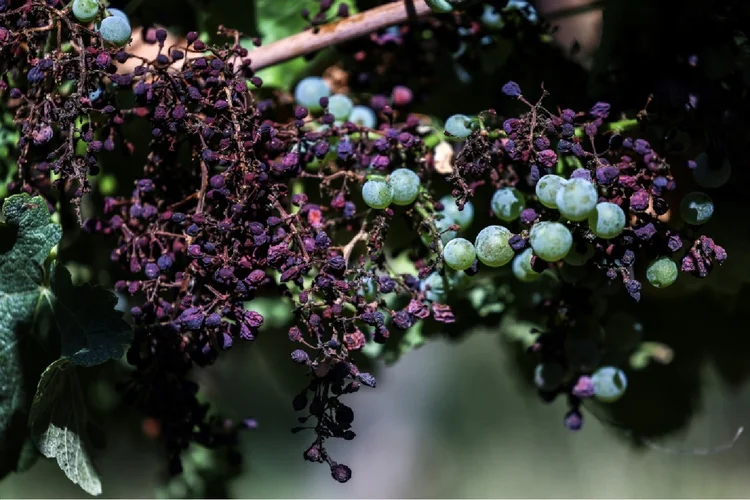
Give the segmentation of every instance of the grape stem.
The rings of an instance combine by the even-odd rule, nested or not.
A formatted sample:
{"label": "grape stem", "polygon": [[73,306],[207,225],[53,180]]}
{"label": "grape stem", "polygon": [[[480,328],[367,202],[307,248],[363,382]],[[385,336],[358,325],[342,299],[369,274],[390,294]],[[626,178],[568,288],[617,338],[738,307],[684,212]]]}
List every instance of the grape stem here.
{"label": "grape stem", "polygon": [[402,24],[430,14],[433,12],[424,0],[404,0],[396,2],[389,3],[320,27],[316,31],[308,30],[259,47],[250,53],[251,67],[255,71],[272,66],[296,57],[301,56],[360,37],[392,25]]}

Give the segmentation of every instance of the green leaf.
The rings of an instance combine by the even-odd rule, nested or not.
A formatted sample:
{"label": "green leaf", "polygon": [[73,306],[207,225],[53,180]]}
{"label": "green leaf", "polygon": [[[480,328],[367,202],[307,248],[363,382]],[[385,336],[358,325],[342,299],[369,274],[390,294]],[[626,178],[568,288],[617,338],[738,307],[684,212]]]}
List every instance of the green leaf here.
{"label": "green leaf", "polygon": [[51,278],[51,286],[52,294],[45,294],[49,301],[62,340],[62,356],[69,358],[75,364],[81,366],[94,366],[105,362],[110,359],[119,359],[123,356],[125,348],[132,340],[132,329],[124,320],[121,312],[114,309],[118,299],[111,293],[103,288],[86,283],[78,286],[73,285],[70,272],[64,265],[56,265]]}
{"label": "green leaf", "polygon": [[70,359],[61,358],[50,365],[42,375],[32,405],[29,418],[29,427],[37,447],[44,456],[56,459],[60,468],[72,482],[80,486],[83,490],[92,495],[100,495],[102,491],[101,482],[87,450],[86,422],[87,418],[83,395],[75,371],[75,367]]}
{"label": "green leaf", "polygon": [[53,248],[61,238],[61,227],[50,222],[50,214],[45,200],[40,197],[31,198],[28,194],[10,196],[4,203],[2,213],[5,221],[0,246],[7,240],[7,233],[15,229],[15,241],[11,248],[0,254],[0,464],[0,473],[5,473],[9,467],[15,468],[25,435],[25,424],[32,390],[26,389],[30,384],[33,388],[34,380],[27,380],[25,365],[26,342],[37,319],[36,314],[44,284],[43,264]]}

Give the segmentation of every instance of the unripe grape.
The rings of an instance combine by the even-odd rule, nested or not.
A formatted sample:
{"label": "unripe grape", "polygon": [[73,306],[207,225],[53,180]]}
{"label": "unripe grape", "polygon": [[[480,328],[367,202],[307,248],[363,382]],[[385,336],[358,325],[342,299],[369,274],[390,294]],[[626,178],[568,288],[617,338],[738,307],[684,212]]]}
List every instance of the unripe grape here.
{"label": "unripe grape", "polygon": [[437,272],[433,272],[424,280],[422,282],[420,286],[420,290],[425,293],[425,298],[435,302],[439,302],[445,298],[447,294],[448,286],[446,279]]}
{"label": "unripe grape", "polygon": [[99,11],[100,5],[97,0],[74,0],[72,6],[72,13],[77,20],[86,23],[92,21],[97,15]]}
{"label": "unripe grape", "polygon": [[393,199],[393,190],[390,184],[381,180],[369,180],[362,186],[362,195],[365,203],[372,208],[377,209],[383,209],[389,206]]}
{"label": "unripe grape", "polygon": [[445,132],[451,136],[460,139],[468,137],[471,133],[471,120],[468,116],[461,114],[455,114],[448,118],[445,123]]}
{"label": "unripe grape", "polygon": [[330,88],[323,78],[315,76],[311,76],[302,79],[297,85],[294,92],[294,96],[296,103],[312,110],[320,110],[320,99],[323,97],[329,97],[331,94]]}
{"label": "unripe grape", "polygon": [[594,393],[596,398],[600,401],[609,403],[619,400],[623,395],[627,387],[627,378],[624,372],[618,368],[610,366],[605,366],[598,369],[592,374],[591,379],[594,385]]}
{"label": "unripe grape", "polygon": [[684,221],[692,225],[698,225],[706,223],[712,217],[714,210],[714,205],[712,199],[704,193],[700,192],[691,192],[684,197],[680,204],[680,213]]}
{"label": "unripe grape", "polygon": [[667,257],[662,257],[652,262],[647,268],[646,275],[648,282],[653,286],[657,288],[664,288],[669,286],[676,281],[678,274],[678,268],[674,261],[673,261]]}
{"label": "unripe grape", "polygon": [[108,7],[107,12],[112,16],[120,17],[126,21],[127,21],[130,26],[130,22],[128,16],[122,10]]}
{"label": "unripe grape", "polygon": [[496,29],[500,29],[504,26],[504,22],[501,14],[498,9],[491,5],[485,3],[483,12],[480,20],[482,24],[489,28]]}
{"label": "unripe grape", "polygon": [[469,241],[463,238],[456,238],[449,241],[445,246],[443,250],[443,259],[448,266],[458,271],[462,271],[471,267],[476,259],[476,251],[474,245]]}
{"label": "unripe grape", "polygon": [[448,228],[457,223],[452,217],[444,216],[440,219],[435,219],[435,226],[437,231],[441,233],[441,240],[444,245],[449,241],[457,237],[457,232],[452,230],[448,230]]}
{"label": "unripe grape", "polygon": [[354,106],[352,101],[348,96],[341,94],[333,94],[328,101],[328,112],[333,115],[336,120],[344,120],[348,118],[351,113]]}
{"label": "unripe grape", "polygon": [[127,20],[117,16],[110,16],[101,21],[100,32],[103,39],[118,46],[125,46],[129,41],[132,33],[130,25]]}
{"label": "unripe grape", "polygon": [[388,181],[392,188],[393,192],[393,203],[397,205],[408,205],[414,202],[418,195],[421,181],[418,175],[411,170],[404,168],[400,168],[393,171],[390,176]]}
{"label": "unripe grape", "polygon": [[569,252],[572,246],[573,241],[571,232],[564,224],[556,222],[544,221],[535,224],[531,229],[529,241],[532,249],[537,256],[548,262],[555,262],[564,258]]}
{"label": "unripe grape", "polygon": [[459,210],[454,197],[447,195],[440,199],[440,202],[444,208],[442,212],[445,215],[453,219],[461,228],[461,230],[465,230],[470,226],[474,216],[474,205],[468,200],[464,205],[463,210]]}
{"label": "unripe grape", "polygon": [[537,280],[541,275],[541,273],[537,273],[531,266],[531,260],[533,253],[531,248],[527,248],[514,257],[512,264],[512,272],[517,279],[522,282],[531,282]]}
{"label": "unripe grape", "polygon": [[375,128],[377,124],[377,117],[374,111],[368,107],[360,105],[355,105],[352,109],[351,113],[349,114],[348,121],[365,128]]}
{"label": "unripe grape", "polygon": [[446,0],[425,0],[425,2],[434,12],[439,13],[448,13],[453,10],[453,6]]}
{"label": "unripe grape", "polygon": [[558,175],[548,174],[540,178],[535,187],[536,194],[540,203],[546,207],[550,208],[557,209],[556,196],[559,189],[568,181]]}
{"label": "unripe grape", "polygon": [[602,202],[597,204],[594,210],[589,216],[588,222],[591,230],[596,236],[605,239],[611,239],[619,235],[623,230],[626,223],[626,219],[624,211],[616,204],[609,202]]}
{"label": "unripe grape", "polygon": [[525,207],[525,199],[523,194],[515,188],[505,187],[496,191],[491,200],[491,205],[494,215],[504,221],[509,222],[518,218]]}
{"label": "unripe grape", "polygon": [[704,188],[717,188],[722,186],[728,182],[731,174],[731,165],[728,159],[724,159],[722,165],[718,168],[711,168],[711,159],[706,153],[702,153],[695,158],[696,167],[692,171],[694,179],[698,185]]}
{"label": "unripe grape", "polygon": [[564,380],[565,372],[562,366],[556,362],[538,364],[535,369],[534,380],[535,385],[540,389],[544,391],[552,391],[558,388]]}
{"label": "unripe grape", "polygon": [[490,267],[497,267],[505,265],[512,260],[514,256],[514,252],[509,243],[512,234],[506,227],[495,225],[484,227],[476,237],[475,242],[476,256],[482,263]]}
{"label": "unripe grape", "polygon": [[590,181],[580,178],[574,178],[569,180],[561,186],[557,192],[555,200],[558,209],[563,216],[572,221],[580,221],[586,219],[595,208],[598,200],[598,195],[596,187]]}

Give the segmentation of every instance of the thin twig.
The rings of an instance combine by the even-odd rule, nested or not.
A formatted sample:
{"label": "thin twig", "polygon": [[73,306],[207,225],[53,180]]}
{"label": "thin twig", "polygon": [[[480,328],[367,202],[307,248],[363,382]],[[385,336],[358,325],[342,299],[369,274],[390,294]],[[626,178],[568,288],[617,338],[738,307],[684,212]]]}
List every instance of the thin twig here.
{"label": "thin twig", "polygon": [[251,67],[255,71],[301,56],[366,35],[389,26],[403,23],[433,13],[424,0],[404,0],[380,6],[327,25],[319,27],[316,32],[309,30],[300,33],[257,48],[250,53]]}

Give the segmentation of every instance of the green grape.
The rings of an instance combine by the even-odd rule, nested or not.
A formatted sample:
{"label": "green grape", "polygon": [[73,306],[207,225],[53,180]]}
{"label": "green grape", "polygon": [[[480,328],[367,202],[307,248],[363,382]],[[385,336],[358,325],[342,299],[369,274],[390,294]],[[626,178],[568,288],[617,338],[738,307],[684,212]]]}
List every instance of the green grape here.
{"label": "green grape", "polygon": [[555,262],[561,260],[570,252],[572,245],[572,235],[570,231],[564,224],[556,222],[545,221],[537,223],[531,228],[529,240],[531,247],[536,255],[548,262]]}
{"label": "green grape", "polygon": [[320,98],[331,96],[331,91],[328,85],[323,78],[315,76],[309,76],[300,81],[295,88],[294,95],[295,101],[300,105],[308,108],[311,110],[320,110]]}
{"label": "green grape", "polygon": [[728,159],[724,159],[722,165],[718,168],[712,168],[711,160],[706,153],[701,153],[695,160],[696,166],[692,171],[694,179],[698,185],[704,188],[717,188],[722,186],[728,182],[731,174],[731,165]]}
{"label": "green grape", "polygon": [[442,276],[437,272],[433,272],[424,280],[422,282],[420,286],[420,290],[425,293],[425,298],[434,302],[440,302],[446,298],[449,287],[446,278]]}
{"label": "green grape", "polygon": [[706,223],[712,217],[714,210],[714,205],[712,199],[704,193],[700,192],[692,192],[685,195],[680,204],[680,213],[684,221],[692,225],[698,225]]}
{"label": "green grape", "polygon": [[100,6],[99,2],[96,0],[74,0],[72,4],[72,12],[74,16],[78,21],[87,23],[95,19],[99,12]]}
{"label": "green grape", "polygon": [[132,31],[128,21],[118,16],[111,16],[102,20],[100,28],[101,35],[104,40],[118,46],[125,46],[130,40]]}
{"label": "green grape", "polygon": [[471,267],[476,259],[476,250],[473,244],[469,241],[463,238],[456,238],[449,241],[445,246],[443,250],[443,259],[448,266],[458,271],[462,271]]}
{"label": "green grape", "polygon": [[441,240],[444,245],[449,241],[457,237],[457,232],[452,230],[448,230],[449,227],[457,223],[452,217],[444,216],[440,219],[435,219],[435,226],[437,231],[441,233]]}
{"label": "green grape", "polygon": [[415,201],[419,192],[421,181],[418,175],[411,170],[404,168],[400,168],[393,171],[390,176],[388,181],[392,188],[393,192],[393,203],[397,205],[409,205]]}
{"label": "green grape", "polygon": [[676,281],[678,274],[678,268],[674,261],[667,257],[662,257],[652,262],[648,267],[646,273],[647,281],[653,286],[657,288],[664,288],[669,286]]}
{"label": "green grape", "polygon": [[506,227],[495,225],[484,227],[477,236],[475,240],[475,246],[477,258],[484,264],[490,267],[499,267],[504,265],[511,261],[514,256],[514,252],[509,243],[512,234]]}
{"label": "green grape", "polygon": [[591,377],[594,387],[594,395],[600,401],[609,403],[619,400],[623,395],[627,387],[627,378],[624,372],[618,368],[610,366],[605,366],[598,369],[593,373]]}
{"label": "green grape", "polygon": [[333,115],[336,120],[344,120],[348,118],[354,106],[352,101],[348,96],[341,94],[335,94],[329,97],[328,106],[328,112]]}
{"label": "green grape", "polygon": [[551,362],[538,364],[535,369],[534,380],[535,385],[541,390],[546,391],[552,391],[558,388],[563,383],[565,374],[564,368],[558,363]]}
{"label": "green grape", "polygon": [[555,200],[558,209],[563,216],[572,221],[580,221],[586,219],[593,210],[594,212],[598,199],[598,195],[597,190],[593,183],[585,179],[579,178],[574,178],[568,180],[558,189]]}
{"label": "green grape", "polygon": [[445,0],[425,0],[425,2],[434,12],[439,13],[448,13],[452,11],[453,7],[449,1]]}
{"label": "green grape", "polygon": [[364,297],[369,303],[377,298],[377,280],[371,276],[366,276],[362,281],[360,286],[358,290],[360,295]]}
{"label": "green grape", "polygon": [[625,227],[626,219],[624,211],[616,204],[609,202],[602,202],[597,204],[594,210],[589,216],[588,221],[591,231],[598,237],[605,239],[611,239],[619,235]]}
{"label": "green grape", "polygon": [[531,248],[528,248],[523,251],[514,257],[512,264],[512,272],[517,279],[522,282],[532,282],[538,279],[541,275],[541,273],[535,272],[531,266],[531,260],[533,253]]}
{"label": "green grape", "polygon": [[444,206],[442,213],[451,218],[460,226],[461,230],[465,230],[470,226],[474,216],[474,205],[468,200],[464,205],[463,210],[459,210],[454,197],[447,195],[440,199],[440,203]]}
{"label": "green grape", "polygon": [[556,197],[559,190],[567,181],[566,179],[557,175],[549,174],[541,177],[537,183],[535,189],[536,194],[538,199],[541,204],[548,208],[557,209]]}
{"label": "green grape", "polygon": [[525,207],[525,198],[523,194],[515,188],[505,187],[496,191],[491,200],[491,205],[493,212],[497,217],[506,222],[512,221],[518,218]]}
{"label": "green grape", "polygon": [[120,17],[126,21],[127,21],[130,26],[130,22],[128,16],[122,10],[114,8],[109,8],[108,6],[107,11],[111,16],[113,16]]}
{"label": "green grape", "polygon": [[451,137],[462,139],[468,137],[471,133],[471,118],[462,114],[455,114],[448,118],[445,123],[445,132]]}
{"label": "green grape", "polygon": [[501,14],[495,7],[488,4],[483,5],[484,10],[480,19],[481,23],[487,27],[493,29],[500,29],[504,26],[504,22]]}
{"label": "green grape", "polygon": [[383,209],[389,206],[393,199],[393,190],[390,184],[381,180],[369,180],[362,186],[362,194],[364,202],[370,207],[376,209]]}
{"label": "green grape", "polygon": [[377,117],[374,111],[369,107],[361,105],[357,105],[352,108],[350,115],[349,113],[348,121],[364,128],[375,128],[377,124]]}
{"label": "green grape", "polygon": [[573,245],[569,253],[563,258],[564,262],[572,266],[583,266],[592,258],[595,253],[595,246],[588,242],[580,242]]}

